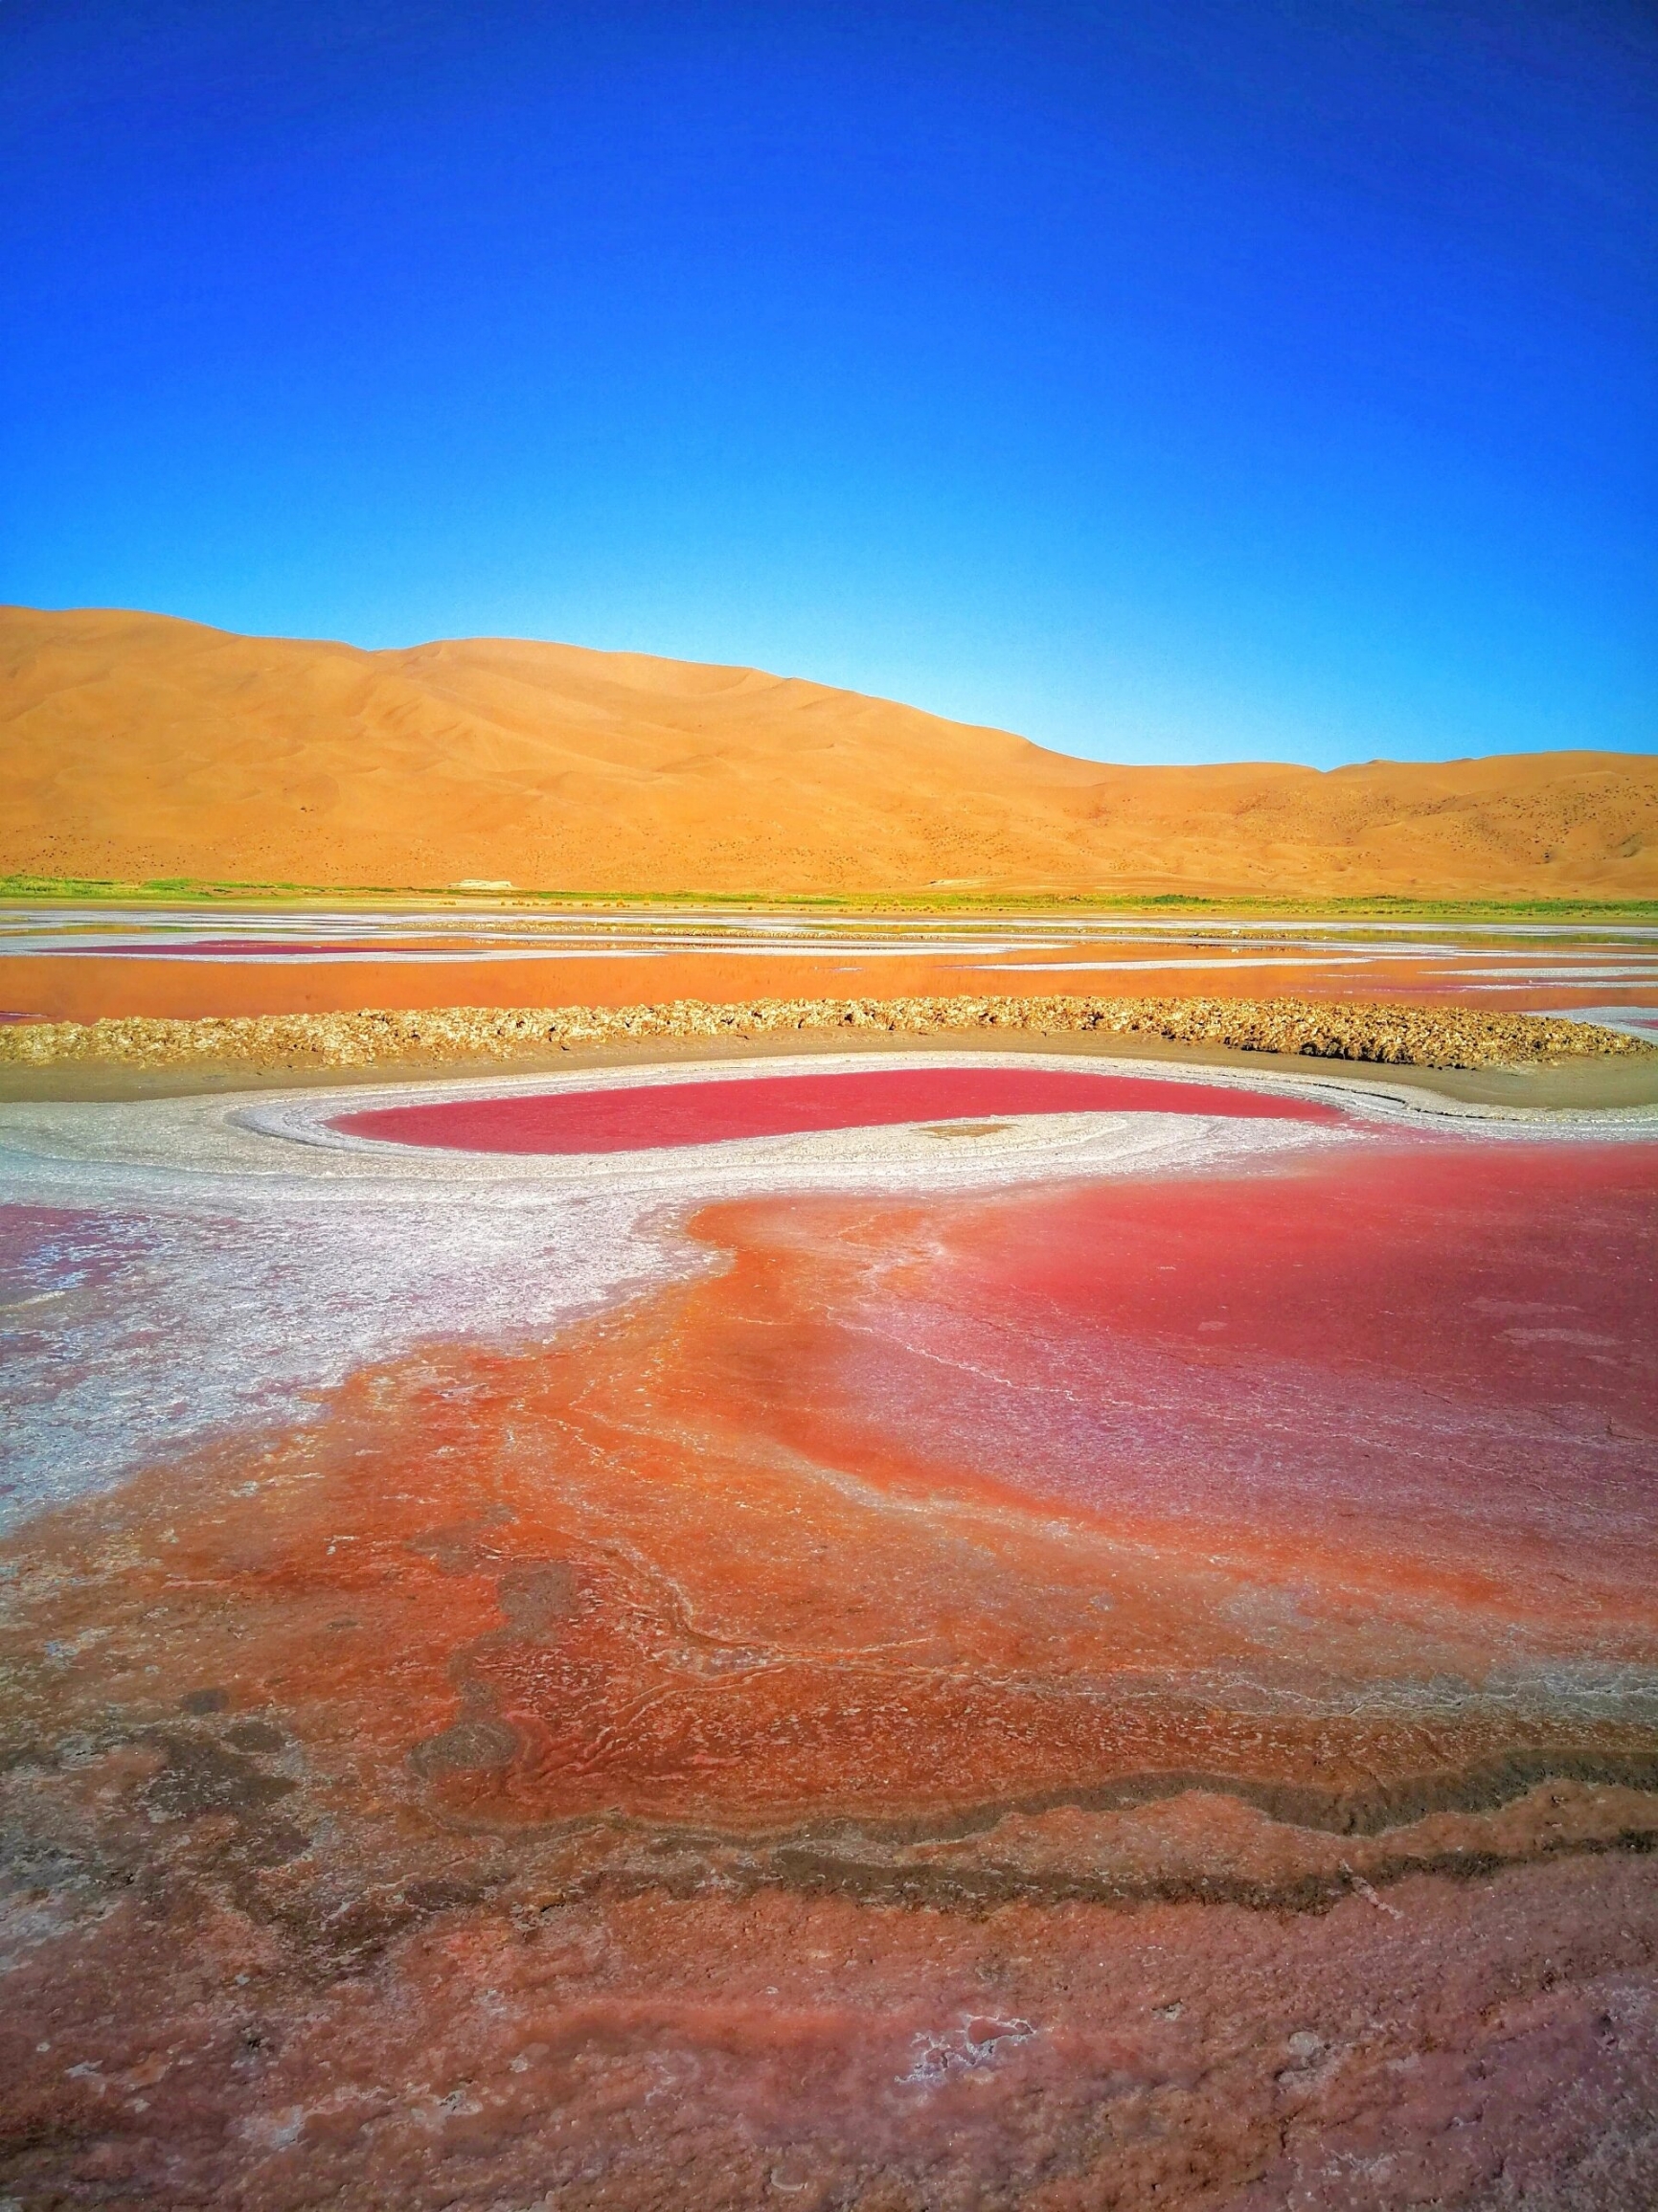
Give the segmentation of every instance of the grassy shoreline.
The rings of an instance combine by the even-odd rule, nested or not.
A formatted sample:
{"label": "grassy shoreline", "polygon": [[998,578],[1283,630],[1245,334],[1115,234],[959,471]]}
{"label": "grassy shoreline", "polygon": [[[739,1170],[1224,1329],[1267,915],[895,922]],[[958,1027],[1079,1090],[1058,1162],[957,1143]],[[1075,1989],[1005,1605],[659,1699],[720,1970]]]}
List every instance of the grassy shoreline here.
{"label": "grassy shoreline", "polygon": [[1465,922],[1529,921],[1658,924],[1658,900],[1621,900],[1407,897],[1394,894],[1309,899],[1185,893],[933,892],[848,895],[687,891],[653,893],[549,889],[461,890],[453,886],[330,886],[167,878],[140,882],[16,875],[0,878],[0,910],[8,903],[83,905],[115,903],[155,906],[277,904],[336,911],[361,903],[394,901],[417,910],[477,909],[533,913],[550,907],[632,913],[729,911],[829,918],[1030,915],[1082,919],[1098,915],[1152,921],[1180,916],[1215,919]]}

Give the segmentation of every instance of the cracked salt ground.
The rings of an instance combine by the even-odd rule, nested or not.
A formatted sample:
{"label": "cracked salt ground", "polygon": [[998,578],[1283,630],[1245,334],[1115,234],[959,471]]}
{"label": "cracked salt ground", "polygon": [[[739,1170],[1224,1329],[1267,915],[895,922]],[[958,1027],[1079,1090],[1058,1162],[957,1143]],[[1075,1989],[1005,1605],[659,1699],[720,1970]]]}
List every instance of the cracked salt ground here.
{"label": "cracked salt ground", "polygon": [[1039,2032],[1030,2021],[1019,2019],[1005,2021],[977,2017],[943,2032],[922,2030],[913,2040],[914,2060],[899,2081],[930,2087],[943,2083],[953,2075],[994,2064],[1005,2050],[1027,2042]]}

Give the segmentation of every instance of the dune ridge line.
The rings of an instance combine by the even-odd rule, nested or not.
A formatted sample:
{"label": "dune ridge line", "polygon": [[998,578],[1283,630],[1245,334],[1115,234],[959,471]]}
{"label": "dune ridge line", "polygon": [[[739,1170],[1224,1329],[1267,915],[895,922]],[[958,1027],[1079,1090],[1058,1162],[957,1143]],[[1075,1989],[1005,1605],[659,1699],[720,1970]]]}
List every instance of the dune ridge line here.
{"label": "dune ridge line", "polygon": [[1042,1035],[1138,1035],[1176,1042],[1371,1063],[1457,1069],[1537,1066],[1612,1055],[1651,1055],[1658,1046],[1601,1025],[1550,1016],[1375,1002],[1132,998],[1058,995],[759,1000],[718,1005],[693,999],[619,1008],[371,1010],[342,1013],[183,1018],[126,1016],[83,1023],[25,1023],[0,1030],[0,1060],[39,1067],[75,1062],[155,1068],[191,1065],[354,1067],[392,1062],[495,1060],[632,1041],[722,1039],[855,1031],[921,1037],[1003,1030]]}
{"label": "dune ridge line", "polygon": [[1658,759],[1589,749],[1420,763],[1374,761],[1326,771],[1283,762],[1138,766],[1072,757],[1013,735],[797,677],[529,640],[468,638],[375,652],[330,641],[248,637],[143,612],[0,608],[0,874],[145,883],[213,877],[274,885],[492,888],[780,897],[1127,896],[1642,900],[1658,896]]}

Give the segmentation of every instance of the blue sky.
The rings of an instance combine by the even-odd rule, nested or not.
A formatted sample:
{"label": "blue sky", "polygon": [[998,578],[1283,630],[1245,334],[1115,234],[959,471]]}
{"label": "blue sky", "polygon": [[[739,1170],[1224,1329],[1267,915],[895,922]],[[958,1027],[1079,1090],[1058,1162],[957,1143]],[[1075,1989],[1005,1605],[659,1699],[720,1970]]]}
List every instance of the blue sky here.
{"label": "blue sky", "polygon": [[150,607],[242,629],[401,645],[443,634],[510,633],[757,665],[882,694],[1104,759],[1357,759],[1658,742],[1658,20],[1625,0],[1164,0],[639,6],[424,0],[0,0],[0,227],[10,327],[0,344],[0,600]]}

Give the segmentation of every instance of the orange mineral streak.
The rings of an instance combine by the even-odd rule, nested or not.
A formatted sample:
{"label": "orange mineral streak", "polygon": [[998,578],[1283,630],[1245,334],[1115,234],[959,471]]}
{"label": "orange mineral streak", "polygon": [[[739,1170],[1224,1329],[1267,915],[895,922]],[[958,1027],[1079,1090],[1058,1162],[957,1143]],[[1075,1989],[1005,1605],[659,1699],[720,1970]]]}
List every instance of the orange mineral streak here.
{"label": "orange mineral streak", "polygon": [[1605,1002],[1607,984],[1548,973],[1527,983],[1503,982],[1500,997],[1432,962],[1379,956],[1344,964],[1274,958],[1269,966],[1229,965],[1223,952],[1203,966],[1181,965],[1155,944],[1129,940],[1115,949],[1131,967],[1078,967],[1020,952],[1009,962],[957,953],[943,958],[747,957],[718,953],[494,961],[380,959],[361,963],[81,954],[0,955],[0,1011],[15,1015],[84,1022],[127,1016],[186,1018],[481,1006],[506,1008],[614,1007],[692,999],[721,1005],[765,999],[1079,993],[1248,998],[1269,995],[1325,1000],[1351,997],[1496,1005],[1502,1013],[1586,1009]]}
{"label": "orange mineral streak", "polygon": [[[623,1006],[694,997],[716,1003],[796,997],[947,994],[980,990],[996,969],[961,961],[743,958],[716,954],[579,959],[487,961],[399,959],[354,963],[46,954],[0,958],[0,1009],[47,1019],[86,1021],[127,1015],[189,1018],[273,1014],[351,1012],[379,1008]],[[1053,978],[1056,988],[1075,988],[1077,977],[1061,970]],[[1033,979],[1021,974],[1004,988],[1023,990]],[[1247,974],[1238,979],[1238,994],[1246,994]]]}

